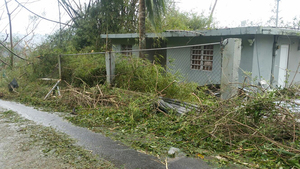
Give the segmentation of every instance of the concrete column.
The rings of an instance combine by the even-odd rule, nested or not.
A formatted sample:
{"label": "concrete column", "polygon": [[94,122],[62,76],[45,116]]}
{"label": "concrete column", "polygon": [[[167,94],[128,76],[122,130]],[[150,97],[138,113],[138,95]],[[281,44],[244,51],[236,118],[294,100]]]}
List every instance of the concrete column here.
{"label": "concrete column", "polygon": [[107,51],[105,55],[106,65],[106,79],[108,84],[111,84],[115,76],[115,53],[108,52]]}
{"label": "concrete column", "polygon": [[225,45],[223,50],[222,67],[221,88],[221,98],[224,99],[228,99],[237,94],[238,94],[239,80],[239,76],[238,71],[240,66],[241,56],[241,48],[242,40],[237,38],[231,38],[224,40],[223,45]]}

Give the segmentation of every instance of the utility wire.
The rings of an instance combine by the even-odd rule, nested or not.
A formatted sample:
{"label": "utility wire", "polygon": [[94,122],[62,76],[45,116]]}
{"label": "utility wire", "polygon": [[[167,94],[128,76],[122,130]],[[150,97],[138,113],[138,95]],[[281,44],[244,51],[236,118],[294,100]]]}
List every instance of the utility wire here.
{"label": "utility wire", "polygon": [[1,42],[0,43],[1,47],[2,46],[7,50],[17,57],[23,60],[30,61],[27,59],[23,58],[16,54],[8,48]]}
{"label": "utility wire", "polygon": [[[110,53],[114,53],[131,52],[137,52],[144,51],[142,52],[149,51],[154,51],[161,50],[174,49],[187,48],[200,46],[213,45],[220,45],[220,42],[216,42],[214,43],[197,44],[193,45],[180,46],[168,47],[159,48],[145,49],[130,50],[116,51],[110,51]],[[108,52],[92,52],[90,53],[86,53],[70,54],[61,54],[61,56],[74,56],[87,55],[104,54]]]}
{"label": "utility wire", "polygon": [[56,21],[48,19],[33,12],[24,6],[16,0],[15,0],[18,4],[24,8],[31,13],[45,20],[52,22],[61,24],[69,26],[71,26],[71,25],[64,23],[63,23]]}

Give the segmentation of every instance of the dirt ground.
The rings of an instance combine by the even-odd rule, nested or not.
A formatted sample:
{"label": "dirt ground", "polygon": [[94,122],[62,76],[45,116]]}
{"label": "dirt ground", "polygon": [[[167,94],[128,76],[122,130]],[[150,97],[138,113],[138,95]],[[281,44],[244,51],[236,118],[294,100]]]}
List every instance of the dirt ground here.
{"label": "dirt ground", "polygon": [[[43,168],[47,169],[84,168],[111,168],[111,164],[108,162],[104,162],[100,160],[99,163],[93,159],[94,164],[86,164],[80,161],[86,161],[86,158],[90,156],[85,154],[84,158],[80,159],[82,157],[67,158],[66,161],[65,155],[60,157],[60,152],[50,153],[55,151],[55,148],[51,149],[52,151],[45,153],[45,149],[44,144],[53,144],[42,138],[37,139],[34,137],[42,134],[36,132],[41,132],[41,128],[47,128],[45,127],[39,126],[30,121],[22,119],[16,114],[8,116],[4,115],[2,110],[0,113],[0,169],[20,169]],[[75,153],[71,153],[66,156],[70,156]],[[84,152],[86,154],[85,150],[79,150]],[[61,138],[58,138],[59,141]],[[69,159],[76,159],[72,160]]]}
{"label": "dirt ground", "polygon": [[27,144],[29,144],[30,140],[29,135],[19,132],[20,128],[16,123],[9,123],[1,118],[0,123],[0,155],[1,153],[0,160],[0,168],[29,168],[68,168],[72,168],[70,165],[60,162],[60,160],[54,157],[44,156],[39,147],[30,147],[30,149],[27,148]]}

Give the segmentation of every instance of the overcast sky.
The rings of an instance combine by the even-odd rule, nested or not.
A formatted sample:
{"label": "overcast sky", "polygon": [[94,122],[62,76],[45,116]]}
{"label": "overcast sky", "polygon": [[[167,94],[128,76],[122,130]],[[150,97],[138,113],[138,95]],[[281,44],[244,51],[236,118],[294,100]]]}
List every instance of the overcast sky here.
{"label": "overcast sky", "polygon": [[[217,22],[217,27],[236,27],[241,25],[241,21],[248,20],[248,22],[252,21],[256,23],[261,22],[265,24],[272,15],[272,8],[276,5],[275,0],[219,0],[215,10],[214,17]],[[56,0],[17,0],[34,12],[47,18],[58,21],[59,20],[58,11],[58,5]],[[9,10],[12,11],[16,8],[16,9],[12,15],[13,21],[13,32],[23,34],[31,30],[33,25],[28,28],[28,24],[32,21],[29,16],[34,16],[21,7],[15,8],[18,6],[15,0],[7,0],[9,3]],[[176,0],[178,8],[183,11],[193,11],[201,13],[204,12],[205,15],[208,16],[215,0]],[[300,0],[280,0],[280,16],[283,20],[291,22],[296,15],[300,18],[300,12],[299,8],[300,4]],[[39,34],[50,34],[59,28],[59,25],[43,20],[42,20],[35,32]],[[1,0],[0,5],[0,33],[9,32],[7,16],[4,0]],[[63,18],[62,22],[66,22],[69,19],[64,11],[62,14]],[[82,3],[85,0],[81,0]]]}
{"label": "overcast sky", "polygon": [[[241,25],[241,21],[247,20],[256,23],[263,22],[261,23],[266,23],[270,18],[273,15],[272,10],[276,5],[276,0],[218,0],[218,2],[214,13],[214,17],[220,27],[236,27]],[[207,17],[211,9],[215,1],[216,0],[177,0],[179,8],[185,11],[189,11],[192,10],[198,12],[204,11]],[[280,0],[279,15],[285,22],[292,22],[293,18],[297,15],[300,19],[300,12],[299,8],[300,2],[299,0]]]}

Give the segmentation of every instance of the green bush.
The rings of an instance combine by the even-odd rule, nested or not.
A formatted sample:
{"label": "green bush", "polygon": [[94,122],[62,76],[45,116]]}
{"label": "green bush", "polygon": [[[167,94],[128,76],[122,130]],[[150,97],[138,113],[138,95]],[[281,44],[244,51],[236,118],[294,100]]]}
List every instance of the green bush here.
{"label": "green bush", "polygon": [[118,61],[116,65],[116,77],[114,82],[114,86],[134,91],[159,94],[158,95],[170,98],[174,98],[182,100],[191,100],[192,98],[191,93],[195,92],[197,85],[196,83],[189,83],[184,80],[179,74],[173,74],[165,70],[165,68],[160,65],[150,63],[150,61],[132,57],[130,58],[123,58]]}
{"label": "green bush", "polygon": [[80,84],[85,83],[89,85],[89,86],[93,86],[100,83],[101,84],[105,83],[106,79],[106,71],[105,60],[105,56],[100,54],[101,55],[90,55],[68,56],[62,56],[62,78],[68,82],[71,83],[76,86],[80,86]]}

